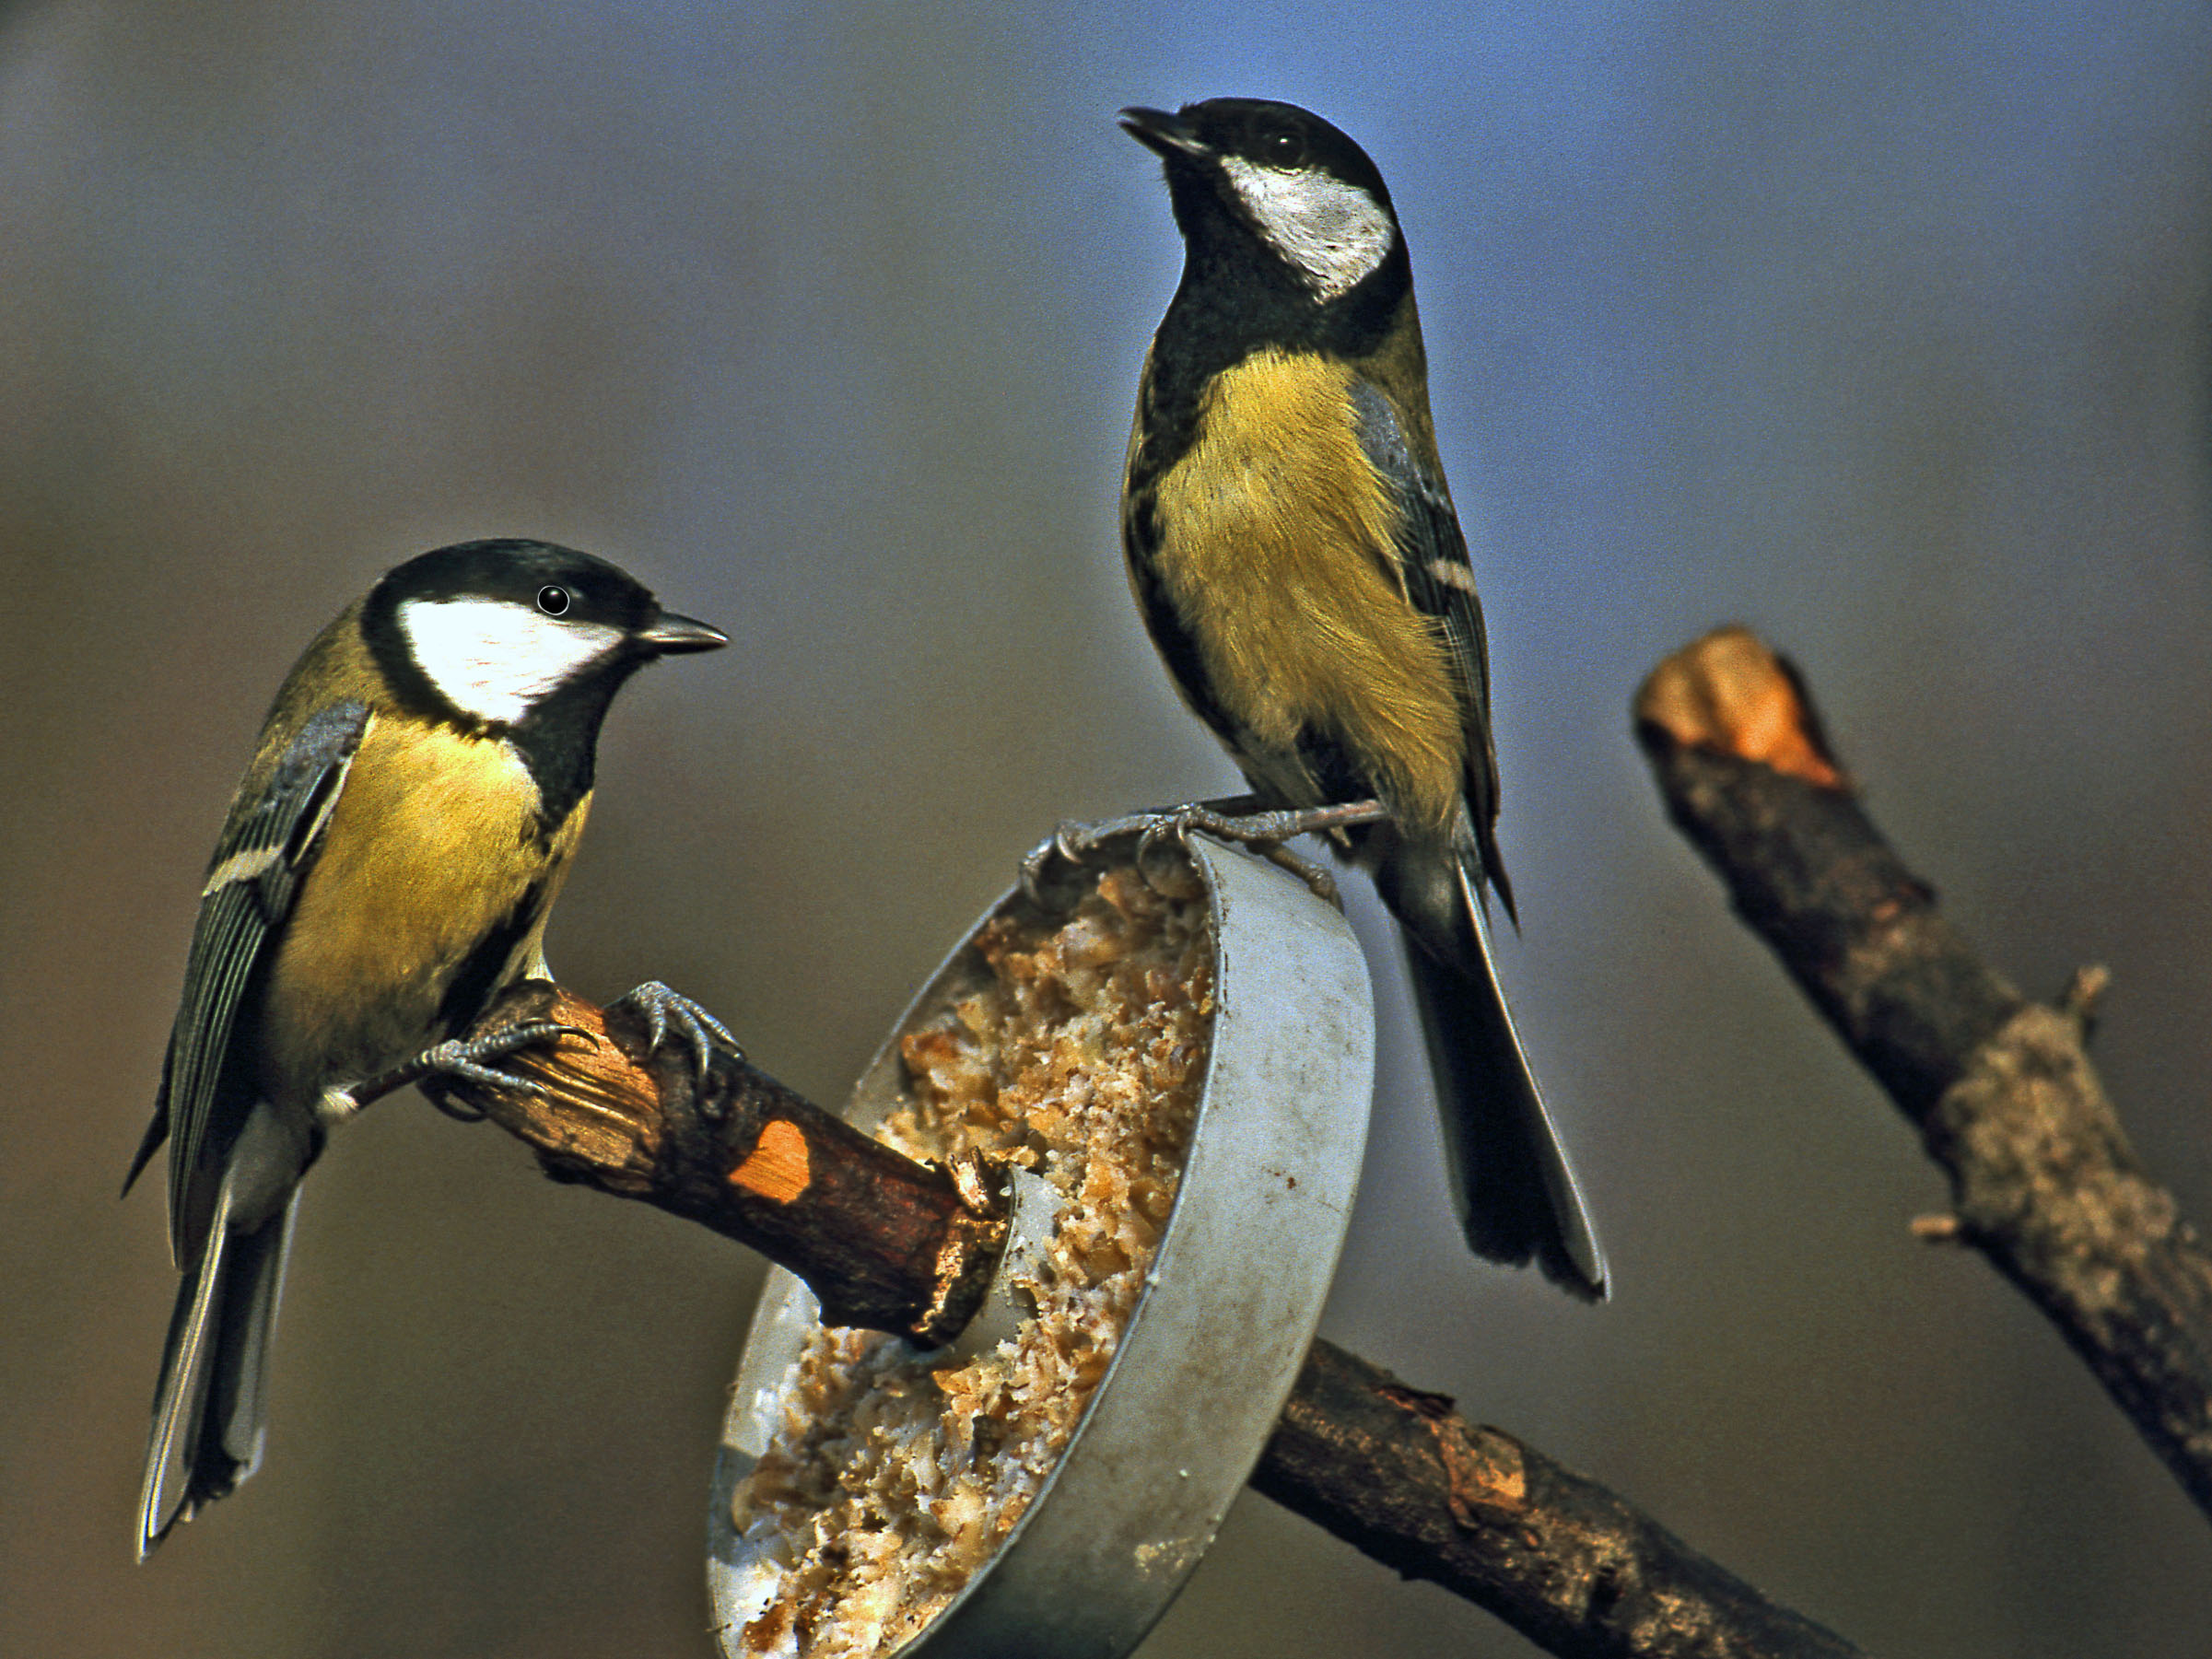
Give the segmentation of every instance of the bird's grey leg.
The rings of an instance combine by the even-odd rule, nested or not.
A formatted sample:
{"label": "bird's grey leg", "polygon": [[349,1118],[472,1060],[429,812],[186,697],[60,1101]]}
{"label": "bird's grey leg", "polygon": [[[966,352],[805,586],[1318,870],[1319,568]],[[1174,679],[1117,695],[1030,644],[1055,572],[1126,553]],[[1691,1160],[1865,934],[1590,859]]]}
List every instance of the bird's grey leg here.
{"label": "bird's grey leg", "polygon": [[700,1004],[655,980],[638,985],[611,1007],[630,1006],[647,1018],[651,1048],[658,1050],[672,1026],[693,1051],[698,1077],[703,1080],[708,1071],[712,1053],[719,1047],[739,1060],[744,1056],[733,1034]]}
{"label": "bird's grey leg", "polygon": [[[574,1026],[548,1021],[532,1021],[471,1038],[455,1038],[435,1045],[393,1069],[347,1086],[325,1090],[317,1110],[327,1125],[345,1120],[376,1101],[406,1086],[448,1077],[509,1091],[544,1096],[547,1092],[540,1083],[499,1070],[489,1063],[528,1047],[571,1034],[596,1042],[591,1033]],[[427,1089],[426,1093],[439,1109],[460,1116],[447,1103]]]}
{"label": "bird's grey leg", "polygon": [[1301,834],[1328,832],[1383,821],[1388,814],[1382,803],[1373,800],[1300,809],[1264,809],[1258,797],[1249,795],[1191,803],[1091,823],[1066,822],[1023,859],[1021,884],[1030,901],[1047,910],[1064,910],[1073,904],[1067,866],[1078,868],[1094,860],[1109,842],[1134,835],[1137,838],[1137,866],[1141,873],[1146,855],[1169,835],[1188,850],[1188,836],[1195,831],[1246,847],[1305,882],[1318,896],[1333,904],[1339,901],[1335,881],[1328,871],[1282,844]]}

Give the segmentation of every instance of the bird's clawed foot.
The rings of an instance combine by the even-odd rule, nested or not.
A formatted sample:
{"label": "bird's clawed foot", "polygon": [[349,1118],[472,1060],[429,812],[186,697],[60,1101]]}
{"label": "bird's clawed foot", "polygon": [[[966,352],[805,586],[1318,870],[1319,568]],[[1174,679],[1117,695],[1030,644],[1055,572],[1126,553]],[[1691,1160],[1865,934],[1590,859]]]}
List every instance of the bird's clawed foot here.
{"label": "bird's clawed foot", "polygon": [[478,1036],[448,1040],[427,1050],[416,1059],[424,1077],[446,1076],[491,1087],[544,1095],[544,1086],[497,1069],[492,1063],[529,1047],[555,1042],[563,1035],[575,1035],[597,1043],[591,1033],[578,1027],[549,1021],[530,1021]]}
{"label": "bird's clawed foot", "polygon": [[1189,834],[1196,832],[1244,847],[1304,881],[1317,896],[1333,905],[1339,902],[1336,881],[1326,869],[1282,845],[1301,834],[1332,831],[1381,821],[1388,814],[1380,802],[1369,800],[1305,809],[1256,810],[1254,797],[1239,797],[1219,801],[1199,802],[1093,823],[1066,822],[1022,860],[1021,886],[1028,900],[1045,909],[1063,912],[1077,902],[1073,873],[1096,859],[1108,844],[1132,835],[1136,836],[1135,867],[1154,891],[1165,891],[1148,867],[1148,859],[1170,839],[1188,856]]}
{"label": "bird's clawed foot", "polygon": [[411,1084],[425,1084],[424,1095],[442,1112],[465,1120],[476,1116],[463,1111],[443,1097],[438,1080],[450,1079],[509,1092],[545,1097],[547,1091],[538,1082],[497,1069],[492,1063],[524,1049],[573,1034],[597,1045],[595,1034],[577,1026],[544,1020],[524,1022],[473,1037],[451,1039],[436,1045],[392,1069],[346,1088],[327,1091],[320,1111],[326,1120],[343,1120],[384,1096]]}
{"label": "bird's clawed foot", "polygon": [[655,980],[638,986],[611,1007],[627,1007],[643,1014],[648,1022],[650,1047],[657,1052],[672,1028],[691,1050],[699,1080],[706,1079],[713,1052],[718,1048],[741,1060],[744,1056],[734,1035],[700,1004]]}

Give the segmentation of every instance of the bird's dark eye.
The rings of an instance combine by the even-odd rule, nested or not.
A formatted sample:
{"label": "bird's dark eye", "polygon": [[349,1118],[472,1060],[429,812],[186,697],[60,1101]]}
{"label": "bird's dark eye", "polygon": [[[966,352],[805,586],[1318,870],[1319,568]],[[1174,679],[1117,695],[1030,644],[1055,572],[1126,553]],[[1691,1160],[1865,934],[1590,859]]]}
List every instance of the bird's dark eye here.
{"label": "bird's dark eye", "polygon": [[1261,160],[1269,166],[1286,170],[1296,169],[1305,160],[1305,146],[1303,136],[1294,131],[1281,129],[1266,134],[1260,141]]}
{"label": "bird's dark eye", "polygon": [[537,605],[542,612],[550,616],[558,617],[565,614],[570,609],[571,598],[567,590],[558,586],[548,585],[541,589],[537,596]]}

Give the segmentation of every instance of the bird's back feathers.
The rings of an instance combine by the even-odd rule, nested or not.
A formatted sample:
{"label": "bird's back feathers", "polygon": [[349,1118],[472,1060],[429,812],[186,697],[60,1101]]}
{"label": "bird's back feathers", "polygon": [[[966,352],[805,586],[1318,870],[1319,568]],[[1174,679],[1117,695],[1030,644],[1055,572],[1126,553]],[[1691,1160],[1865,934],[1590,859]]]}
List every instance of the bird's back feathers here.
{"label": "bird's back feathers", "polygon": [[205,881],[154,1119],[125,1181],[125,1191],[166,1136],[173,1137],[169,1185],[172,1255],[180,1267],[199,1257],[232,1143],[252,1102],[255,1079],[240,1075],[237,1026],[260,987],[371,718],[365,702],[343,698],[292,724],[280,744],[263,743],[263,755],[235,799]]}

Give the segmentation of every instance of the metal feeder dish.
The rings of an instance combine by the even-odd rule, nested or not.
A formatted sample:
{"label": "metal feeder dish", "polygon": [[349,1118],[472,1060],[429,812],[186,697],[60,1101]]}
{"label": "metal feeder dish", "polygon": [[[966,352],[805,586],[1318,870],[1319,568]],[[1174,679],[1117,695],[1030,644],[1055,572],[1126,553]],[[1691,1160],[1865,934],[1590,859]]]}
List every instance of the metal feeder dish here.
{"label": "metal feeder dish", "polygon": [[[1214,976],[1211,1044],[1178,1191],[1141,1290],[1107,1369],[1053,1470],[1001,1545],[930,1622],[895,1651],[903,1659],[1113,1659],[1132,1651],[1166,1608],[1208,1547],[1271,1433],[1314,1336],[1351,1214],[1367,1128],[1374,1062],[1373,1005],[1363,953],[1340,912],[1294,877],[1242,851],[1195,835],[1188,839],[1208,906]],[[732,1527],[732,1501],[778,1428],[778,1396],[816,1321],[816,1300],[796,1277],[777,1268],[768,1276],[739,1368],[711,1487],[708,1578],[723,1653],[743,1654],[743,1595],[758,1563]],[[917,998],[860,1081],[846,1116],[872,1132],[899,1103],[905,1081],[898,1039],[976,991],[989,973],[970,937]],[[1018,1182],[1011,1261],[1051,1224],[1049,1187],[1035,1178]],[[1003,1334],[1020,1313],[997,1286],[978,1325],[955,1349]],[[977,924],[1025,908],[1016,889]]]}

